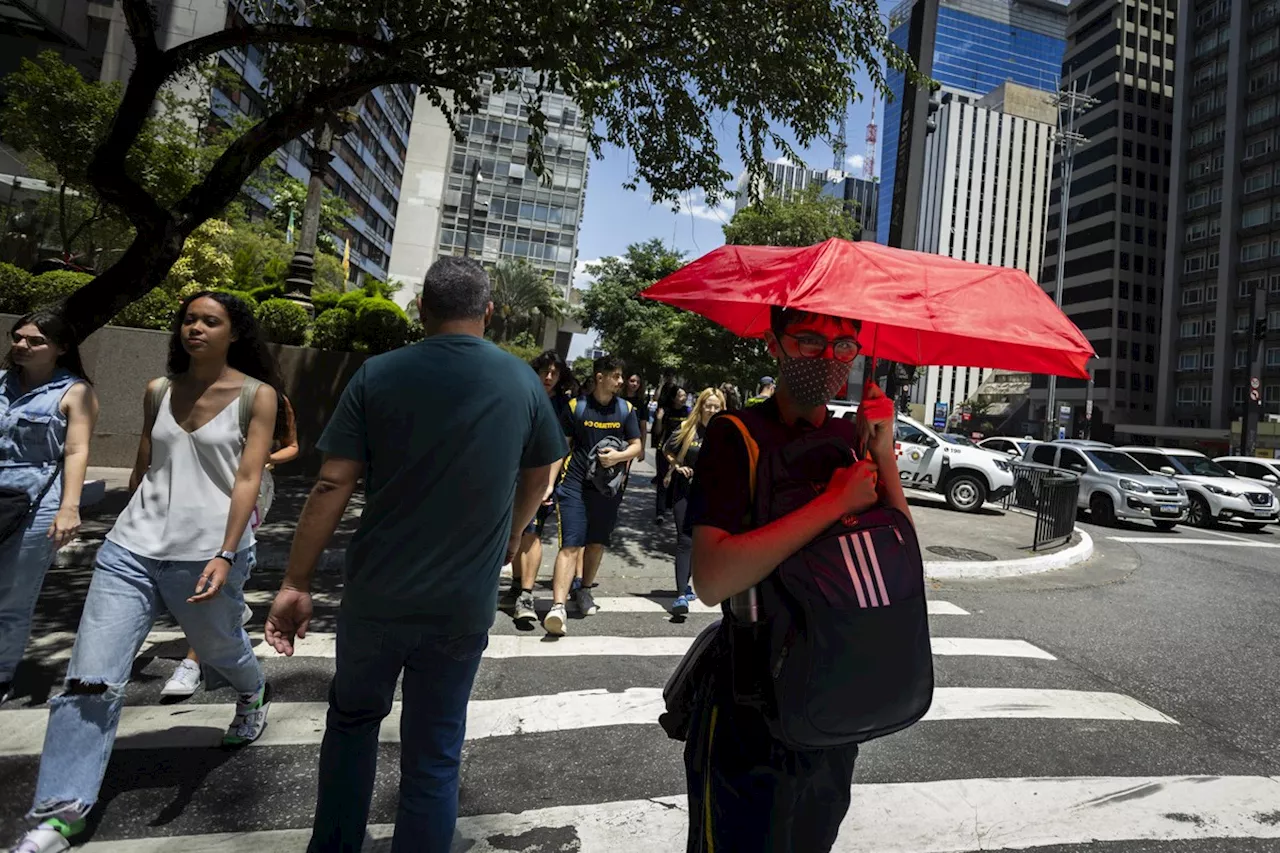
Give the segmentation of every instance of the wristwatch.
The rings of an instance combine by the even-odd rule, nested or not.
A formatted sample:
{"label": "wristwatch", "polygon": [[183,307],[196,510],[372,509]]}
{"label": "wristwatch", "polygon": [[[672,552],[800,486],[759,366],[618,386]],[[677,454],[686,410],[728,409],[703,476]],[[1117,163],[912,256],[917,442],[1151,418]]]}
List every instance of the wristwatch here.
{"label": "wristwatch", "polygon": [[227,561],[229,564],[234,565],[236,557],[236,552],[228,550],[223,550],[214,555],[214,559],[221,558]]}

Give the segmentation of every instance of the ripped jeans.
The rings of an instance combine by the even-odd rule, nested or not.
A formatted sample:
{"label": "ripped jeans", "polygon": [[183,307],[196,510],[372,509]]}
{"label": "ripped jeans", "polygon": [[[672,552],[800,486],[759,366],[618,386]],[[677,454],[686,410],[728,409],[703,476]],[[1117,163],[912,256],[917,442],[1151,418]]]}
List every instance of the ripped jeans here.
{"label": "ripped jeans", "polygon": [[107,540],[100,548],[67,673],[65,693],[50,701],[50,710],[31,819],[39,819],[70,811],[85,816],[96,802],[113,746],[133,663],[158,614],[168,609],[205,665],[219,672],[240,693],[254,693],[265,684],[262,672],[241,621],[244,583],[250,570],[253,549],[240,551],[221,592],[208,602],[188,604],[207,561],[162,561],[139,556]]}

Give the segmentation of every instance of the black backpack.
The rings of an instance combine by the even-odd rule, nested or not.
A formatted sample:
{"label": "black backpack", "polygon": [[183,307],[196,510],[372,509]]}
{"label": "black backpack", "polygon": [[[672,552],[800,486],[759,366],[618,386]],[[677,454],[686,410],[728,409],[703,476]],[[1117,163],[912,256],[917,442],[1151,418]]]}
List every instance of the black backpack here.
{"label": "black backpack", "polygon": [[[792,749],[818,749],[859,743],[899,731],[917,722],[931,706],[934,683],[921,551],[909,518],[896,509],[878,506],[856,517],[848,515],[784,562],[757,586],[758,621],[751,623],[735,617],[727,601],[724,608],[732,658],[734,701],[760,708],[774,737]],[[741,431],[752,464],[753,526],[762,526],[808,503],[825,488],[833,470],[855,462],[853,423],[831,420],[823,428],[762,454],[752,432],[763,437],[778,426],[748,410],[723,416]]]}

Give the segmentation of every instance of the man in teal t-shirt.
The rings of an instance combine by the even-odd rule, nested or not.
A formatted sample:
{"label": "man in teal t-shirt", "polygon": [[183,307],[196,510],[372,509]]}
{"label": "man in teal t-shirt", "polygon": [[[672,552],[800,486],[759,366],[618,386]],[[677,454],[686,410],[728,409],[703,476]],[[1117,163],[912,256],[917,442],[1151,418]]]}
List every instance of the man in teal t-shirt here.
{"label": "man in teal t-shirt", "polygon": [[368,360],[350,381],[317,445],[327,456],[298,524],[285,580],[267,619],[266,638],[278,651],[292,655],[295,637],[304,637],[311,614],[310,583],[317,562],[361,476],[365,482],[366,505],[346,555],[343,598],[338,619],[335,674],[321,755],[319,798],[309,853],[360,849],[374,783],[379,725],[392,708],[397,680],[403,670],[402,766],[420,771],[401,776],[401,796],[414,804],[398,811],[394,845],[429,851],[448,851],[456,824],[458,772],[468,697],[493,620],[501,566],[509,559],[550,485],[553,469],[568,449],[550,401],[537,375],[523,362],[482,338],[492,307],[488,276],[476,261],[449,257],[438,260],[427,273],[419,306],[428,339]]}

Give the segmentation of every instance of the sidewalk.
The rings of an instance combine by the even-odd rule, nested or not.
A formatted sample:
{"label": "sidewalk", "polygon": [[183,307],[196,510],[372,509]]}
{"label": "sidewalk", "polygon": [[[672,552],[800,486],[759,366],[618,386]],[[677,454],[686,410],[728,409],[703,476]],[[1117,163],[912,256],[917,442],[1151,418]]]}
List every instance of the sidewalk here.
{"label": "sidewalk", "polygon": [[[928,574],[932,578],[988,578],[1052,570],[1083,561],[1092,554],[1092,542],[1079,529],[1066,545],[1033,554],[1034,517],[989,504],[977,513],[959,513],[948,508],[941,497],[932,493],[908,492]],[[655,490],[650,481],[654,474],[651,454],[634,465],[611,548],[604,557],[600,575],[626,587],[666,589],[674,587],[675,528],[669,513],[664,524],[654,525]],[[56,566],[88,566],[115,518],[127,502],[128,469],[90,468],[86,478],[106,480],[106,497],[83,511],[83,526],[78,539],[58,553]],[[295,525],[313,483],[309,478],[277,477],[275,501],[267,522],[258,531],[258,565],[266,570],[285,568]],[[363,492],[356,492],[318,568],[323,572],[340,572],[345,547],[357,528],[364,501]],[[555,523],[550,524],[544,542],[544,573],[548,577],[556,554]]]}

